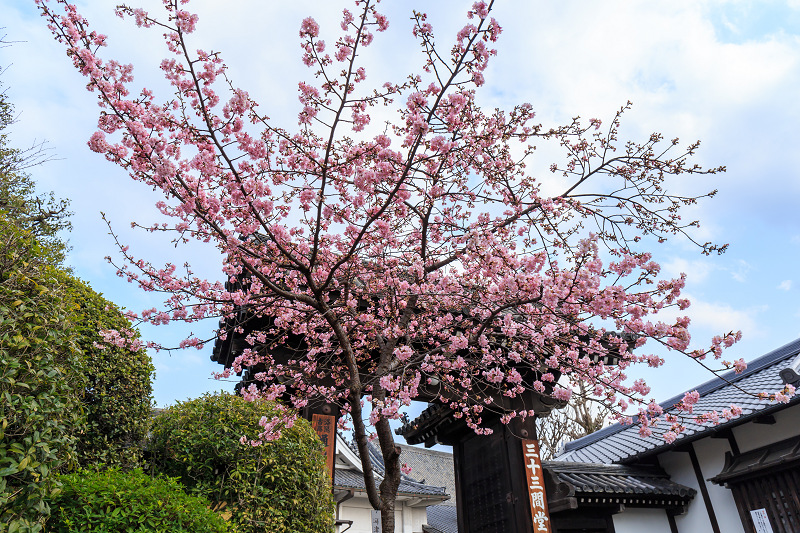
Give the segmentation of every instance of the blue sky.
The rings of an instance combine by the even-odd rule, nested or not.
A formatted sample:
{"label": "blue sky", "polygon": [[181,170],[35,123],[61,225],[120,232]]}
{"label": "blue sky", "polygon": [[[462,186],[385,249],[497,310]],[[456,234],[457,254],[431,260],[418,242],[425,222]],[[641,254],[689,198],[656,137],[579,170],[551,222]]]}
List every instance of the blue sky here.
{"label": "blue sky", "polygon": [[[692,299],[693,339],[701,346],[717,333],[741,329],[745,338],[730,351],[729,357],[751,359],[800,336],[800,278],[797,266],[800,255],[800,183],[797,158],[800,116],[800,2],[698,0],[665,2],[617,0],[601,2],[499,1],[495,15],[504,30],[480,100],[487,106],[507,107],[530,101],[544,125],[562,124],[574,116],[608,118],[629,99],[635,103],[623,122],[623,138],[642,139],[655,130],[686,141],[703,140],[697,161],[706,166],[726,165],[729,172],[700,180],[684,179],[674,184],[677,190],[696,192],[719,189],[718,197],[693,209],[690,215],[702,221],[697,239],[731,243],[727,254],[705,258],[684,240],[654,247],[655,256],[668,274],[688,273],[686,292]],[[152,221],[157,196],[85,147],[98,113],[94,100],[28,0],[4,0],[2,27],[13,46],[0,48],[0,65],[8,67],[1,78],[21,117],[12,134],[17,147],[46,139],[59,159],[31,171],[41,188],[71,199],[75,216],[68,262],[79,276],[116,303],[137,311],[158,304],[158,298],[124,282],[102,258],[116,252],[100,213],[104,211],[133,251],[153,260],[190,261],[197,272],[217,280],[221,263],[211,250],[196,247],[176,253],[168,243],[129,229],[131,220]],[[304,16],[314,15],[325,30],[338,28],[338,13],[352,2],[317,1],[261,2],[247,0],[225,3],[206,0],[188,4],[200,17],[197,46],[222,51],[236,84],[261,101],[261,109],[290,128],[299,109],[295,84],[310,75],[301,64],[297,31]],[[107,56],[134,63],[139,84],[159,86],[157,66],[164,53],[156,30],[142,31],[115,17],[108,2],[78,2],[94,28],[111,37]],[[365,60],[370,80],[378,84],[415,71],[420,58],[410,34],[410,11],[429,9],[425,2],[386,0],[380,5],[391,18],[390,30],[378,38]],[[157,372],[154,397],[161,406],[231,385],[211,380],[210,349],[153,354]],[[711,378],[693,363],[666,354],[667,367],[646,373],[656,399],[664,399]],[[470,2],[440,0],[429,14],[440,43],[445,46],[460,27]],[[176,345],[188,329],[171,326],[143,329],[143,336]],[[544,177],[555,156],[545,150],[530,170]],[[195,325],[194,332],[209,334],[213,324]]]}

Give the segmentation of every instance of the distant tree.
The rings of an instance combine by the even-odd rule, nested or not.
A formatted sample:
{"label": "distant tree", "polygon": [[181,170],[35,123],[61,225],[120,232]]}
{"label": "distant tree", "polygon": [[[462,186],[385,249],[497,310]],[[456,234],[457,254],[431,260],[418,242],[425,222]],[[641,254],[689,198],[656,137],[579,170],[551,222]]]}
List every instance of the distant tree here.
{"label": "distant tree", "polygon": [[41,242],[45,243],[57,255],[58,261],[62,260],[66,245],[62,240],[63,232],[72,228],[69,219],[68,200],[56,198],[52,192],[37,194],[35,190],[35,184],[26,170],[48,160],[49,154],[43,142],[35,144],[25,150],[10,146],[8,139],[8,130],[15,121],[14,108],[8,100],[2,84],[0,82],[0,178],[0,209],[20,227],[27,230]]}
{"label": "distant tree", "polygon": [[552,459],[560,452],[566,443],[590,434],[603,428],[608,422],[611,412],[606,405],[594,399],[588,394],[587,387],[583,382],[579,382],[568,403],[563,409],[554,409],[547,417],[537,418],[536,427],[541,453],[543,459]]}

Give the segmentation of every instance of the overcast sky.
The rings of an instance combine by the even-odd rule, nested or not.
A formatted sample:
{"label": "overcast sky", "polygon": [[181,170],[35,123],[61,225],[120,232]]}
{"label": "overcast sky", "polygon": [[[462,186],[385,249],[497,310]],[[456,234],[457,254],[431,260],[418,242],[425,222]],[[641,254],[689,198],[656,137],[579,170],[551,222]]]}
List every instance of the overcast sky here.
{"label": "overcast sky", "polygon": [[[731,244],[723,256],[703,257],[686,240],[654,246],[655,257],[670,275],[687,272],[695,344],[706,345],[713,334],[742,329],[745,338],[729,352],[729,357],[750,360],[800,336],[800,278],[797,274],[800,246],[798,157],[800,113],[800,2],[697,0],[588,2],[499,0],[494,15],[504,29],[479,99],[486,106],[507,108],[530,101],[545,127],[567,122],[573,116],[608,120],[629,99],[635,104],[623,121],[623,139],[644,140],[654,131],[686,141],[703,140],[697,161],[705,166],[727,165],[728,173],[674,183],[675,190],[697,193],[719,188],[719,196],[698,206],[690,215],[702,221],[696,239]],[[156,195],[86,147],[98,114],[93,95],[84,90],[85,82],[52,38],[30,0],[2,0],[2,21],[7,40],[17,43],[0,49],[0,65],[8,67],[1,78],[20,116],[12,140],[19,147],[46,139],[59,159],[31,171],[40,188],[71,199],[74,214],[68,261],[77,274],[112,301],[136,311],[158,305],[158,298],[124,282],[102,258],[115,254],[114,242],[100,216],[102,210],[134,253],[155,260],[191,261],[195,271],[215,280],[220,278],[220,261],[211,248],[175,251],[149,234],[130,231],[130,221],[151,221]],[[294,0],[192,1],[188,8],[200,14],[196,47],[220,51],[230,67],[229,76],[260,102],[260,108],[283,126],[292,128],[299,108],[296,83],[310,76],[300,62],[298,31],[302,18],[315,15],[330,42],[338,26],[340,11],[353,2]],[[411,35],[410,11],[428,9],[439,43],[447,49],[471,2],[448,0],[425,2],[384,0],[381,10],[390,16],[391,26],[364,55],[369,82],[400,81],[422,62]],[[166,54],[157,30],[141,30],[115,17],[109,2],[77,2],[95,29],[109,35],[110,47],[102,55],[134,64],[137,84],[160,87],[157,65]],[[213,381],[209,348],[153,356],[156,367],[155,398],[160,406],[232,385]],[[667,368],[646,374],[656,399],[663,400],[711,378],[692,363],[666,354]],[[143,329],[144,337],[175,345],[188,330],[172,326]],[[545,177],[552,158],[546,151],[530,170]],[[210,335],[213,323],[194,327],[195,334]]]}

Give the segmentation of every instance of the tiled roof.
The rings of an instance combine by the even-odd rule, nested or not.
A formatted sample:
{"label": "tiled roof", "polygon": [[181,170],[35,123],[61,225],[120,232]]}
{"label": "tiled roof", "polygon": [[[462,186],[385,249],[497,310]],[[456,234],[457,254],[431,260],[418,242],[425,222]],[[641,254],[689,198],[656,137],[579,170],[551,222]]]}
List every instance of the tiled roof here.
{"label": "tiled roof", "polygon": [[675,496],[683,498],[692,498],[695,494],[695,490],[670,481],[667,474],[662,470],[654,466],[609,465],[580,463],[557,461],[542,461],[542,468],[553,476],[555,481],[567,483],[573,487],[575,492],[590,495],[615,495],[619,494],[630,495]]}
{"label": "tiled roof", "polygon": [[427,528],[423,528],[424,532],[437,533],[458,533],[457,516],[457,507],[448,505],[435,505],[427,507]]}
{"label": "tiled roof", "polygon": [[772,471],[780,469],[786,471],[800,463],[800,436],[796,436],[738,455],[726,454],[724,467],[722,472],[710,480],[718,484],[722,484],[761,474],[767,471]]}
{"label": "tiled roof", "polygon": [[429,405],[426,409],[421,412],[419,416],[412,420],[405,423],[401,427],[396,429],[395,433],[403,436],[408,443],[413,444],[426,443],[426,445],[432,444],[436,441],[436,437],[442,429],[461,424],[465,425],[465,419],[455,419],[453,416],[453,409],[443,404],[435,403]]}
{"label": "tiled roof", "polygon": [[[447,497],[444,487],[437,487],[428,485],[414,481],[404,475],[398,488],[398,494],[404,495],[427,496],[436,496]],[[366,487],[362,473],[358,471],[348,469],[338,468],[335,471],[334,486],[338,488],[347,488],[364,491]],[[379,483],[382,479],[381,475],[376,475],[376,483]]]}
{"label": "tiled roof", "polygon": [[[430,485],[405,474],[401,474],[401,479],[397,494],[437,496],[441,500],[447,499],[450,495],[443,486]],[[362,473],[355,470],[338,467],[335,471],[334,486],[341,488],[350,488],[358,490],[365,490],[366,486]],[[385,470],[382,456],[375,446],[369,443],[369,454],[371,458],[377,485],[382,480]],[[351,450],[358,456],[358,448],[344,439]]]}
{"label": "tiled roof", "polygon": [[442,505],[456,506],[453,458],[452,453],[422,448],[413,446],[398,444],[401,449],[400,462],[408,465],[411,469],[410,475],[422,483],[435,486],[443,486],[447,494],[452,498]]}
{"label": "tiled roof", "polygon": [[[743,423],[754,418],[800,403],[800,396],[795,396],[787,405],[753,397],[748,392],[773,392],[783,388],[783,382],[779,374],[780,370],[785,369],[800,352],[800,338],[750,362],[747,369],[739,375],[732,371],[690,390],[697,390],[701,398],[694,407],[694,412],[699,414],[715,410],[719,412],[735,404],[742,408],[742,413],[739,417],[715,426],[709,423],[702,424],[689,417],[684,417],[685,430],[673,444],[667,444],[662,435],[669,429],[669,424],[663,421],[653,428],[653,435],[647,437],[639,436],[639,424],[627,425],[615,424],[580,439],[567,443],[563,452],[556,459],[563,461],[591,463],[630,463]],[[660,404],[666,413],[685,396],[681,394]]]}

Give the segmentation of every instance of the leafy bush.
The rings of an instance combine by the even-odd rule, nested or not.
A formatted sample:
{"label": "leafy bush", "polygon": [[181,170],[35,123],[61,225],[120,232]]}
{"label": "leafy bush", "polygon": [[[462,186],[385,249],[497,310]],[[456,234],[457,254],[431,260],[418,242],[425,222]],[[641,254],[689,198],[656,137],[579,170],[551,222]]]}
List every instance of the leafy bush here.
{"label": "leafy bush", "polygon": [[78,344],[83,355],[83,371],[87,382],[79,395],[84,409],[85,421],[76,444],[78,462],[82,467],[100,463],[130,467],[137,465],[141,455],[141,442],[146,435],[152,408],[152,376],[154,368],[150,358],[144,349],[132,350],[106,344],[98,332],[102,330],[128,330],[132,325],[122,314],[118,307],[104,298],[79,279],[63,274],[63,282],[68,288],[68,296],[78,316],[75,326]]}
{"label": "leafy bush", "polygon": [[239,396],[223,393],[188,401],[167,409],[153,420],[149,447],[156,469],[170,476],[178,476],[190,492],[204,495],[211,501],[214,509],[231,514],[231,519],[244,532],[292,533],[296,532],[329,533],[333,525],[333,506],[329,476],[324,462],[322,445],[307,420],[299,420],[290,428],[284,430],[281,438],[255,447],[241,444],[240,437],[255,439],[261,428],[258,423],[262,416],[271,417],[276,415],[273,405],[267,402],[248,402]]}
{"label": "leafy bush", "polygon": [[52,515],[47,524],[48,531],[55,533],[136,533],[175,532],[208,533],[236,531],[208,507],[208,501],[204,498],[186,494],[180,484],[174,479],[151,477],[136,468],[126,473],[114,468],[104,471],[81,471],[60,477],[63,487],[62,492],[51,501]]}
{"label": "leafy bush", "polygon": [[81,421],[76,392],[82,388],[84,381],[79,367],[81,359],[72,326],[75,320],[74,310],[64,298],[64,287],[60,284],[56,270],[48,262],[48,251],[26,231],[7,219],[0,210],[0,531],[38,532],[48,511],[46,499],[58,486],[52,478],[52,472],[74,461],[73,436]]}
{"label": "leafy bush", "polygon": [[55,199],[52,194],[36,195],[35,184],[24,170],[47,159],[40,145],[24,151],[8,146],[7,130],[13,122],[13,108],[0,88],[0,532],[39,532],[49,512],[47,498],[59,488],[54,473],[76,465],[100,461],[128,466],[134,464],[140,455],[135,445],[144,437],[149,416],[152,365],[145,352],[100,346],[98,330],[130,328],[130,324],[115,307],[61,266],[67,247],[58,232],[69,228],[67,201]]}
{"label": "leafy bush", "polygon": [[21,151],[9,146],[7,129],[14,123],[14,110],[0,87],[0,532],[39,532],[49,509],[45,499],[59,487],[52,473],[74,462],[74,435],[81,416],[74,392],[83,386],[82,374],[76,367],[80,364],[79,349],[71,326],[74,321],[74,309],[64,300],[65,292],[56,267],[62,260],[66,246],[57,236],[57,231],[68,227],[66,202],[55,200],[52,195],[36,196],[34,184],[24,169],[43,161],[41,146]]}
{"label": "leafy bush", "polygon": [[113,305],[80,281],[54,266],[54,251],[33,237],[30,231],[9,220],[0,209],[0,531],[39,531],[48,513],[46,499],[58,486],[52,474],[77,463],[86,464],[101,462],[132,466],[140,455],[138,444],[144,438],[149,418],[152,364],[145,352],[99,345],[98,329],[129,327],[129,323]]}

